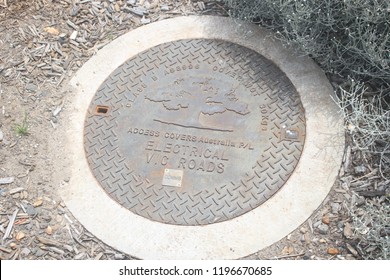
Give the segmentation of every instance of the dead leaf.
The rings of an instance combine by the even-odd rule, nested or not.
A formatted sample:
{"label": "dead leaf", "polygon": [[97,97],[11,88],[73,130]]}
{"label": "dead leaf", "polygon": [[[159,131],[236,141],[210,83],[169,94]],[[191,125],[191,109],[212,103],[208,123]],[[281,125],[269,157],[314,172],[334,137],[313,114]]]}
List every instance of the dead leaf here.
{"label": "dead leaf", "polygon": [[15,238],[18,242],[19,241],[25,237],[25,234],[24,233],[20,231],[20,232],[17,233]]}
{"label": "dead leaf", "polygon": [[293,253],[294,252],[294,248],[290,246],[285,246],[282,251],[282,255],[288,255]]}
{"label": "dead leaf", "polygon": [[352,239],[353,235],[354,235],[353,232],[351,225],[349,223],[345,223],[343,232],[344,236],[348,239]]}
{"label": "dead leaf", "polygon": [[57,29],[53,27],[46,27],[45,26],[44,31],[52,35],[58,36],[60,33],[61,32]]}
{"label": "dead leaf", "polygon": [[328,215],[324,215],[322,218],[322,223],[327,224],[327,226],[330,222],[329,216]]}
{"label": "dead leaf", "polygon": [[38,207],[42,205],[43,204],[43,200],[40,198],[38,198],[33,204],[34,207]]}
{"label": "dead leaf", "polygon": [[51,235],[53,231],[52,227],[50,226],[48,226],[45,231],[47,233],[45,234]]}
{"label": "dead leaf", "polygon": [[336,248],[328,248],[327,253],[331,255],[336,255],[340,253],[340,251]]}

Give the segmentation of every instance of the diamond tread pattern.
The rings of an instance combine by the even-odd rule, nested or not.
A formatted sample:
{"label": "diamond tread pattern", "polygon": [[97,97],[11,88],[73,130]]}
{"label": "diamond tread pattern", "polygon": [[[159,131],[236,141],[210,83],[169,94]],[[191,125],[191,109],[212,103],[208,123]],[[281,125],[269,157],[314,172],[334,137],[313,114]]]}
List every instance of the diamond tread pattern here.
{"label": "diamond tread pattern", "polygon": [[[297,92],[286,76],[272,63],[258,54],[238,45],[229,42],[214,40],[196,39],[170,42],[152,48],[130,59],[112,73],[100,87],[90,106],[85,123],[84,135],[86,156],[92,172],[102,187],[115,201],[136,214],[155,221],[178,225],[204,225],[232,219],[257,207],[266,201],[282,187],[295,169],[303,149],[304,141],[280,141],[280,134],[283,127],[299,127],[303,136],[305,131],[305,122],[304,111]],[[119,152],[117,132],[119,126],[117,119],[122,107],[139,94],[136,89],[142,85],[141,77],[147,76],[149,71],[164,65],[170,68],[183,63],[201,64],[223,59],[233,72],[240,72],[242,76],[259,84],[264,91],[256,93],[270,105],[269,121],[272,132],[264,152],[253,167],[243,177],[212,189],[204,190],[194,193],[178,192],[174,189],[154,184],[138,175],[135,167],[137,163],[132,164]],[[108,116],[96,116],[93,111],[97,104],[104,104],[113,109]]]}

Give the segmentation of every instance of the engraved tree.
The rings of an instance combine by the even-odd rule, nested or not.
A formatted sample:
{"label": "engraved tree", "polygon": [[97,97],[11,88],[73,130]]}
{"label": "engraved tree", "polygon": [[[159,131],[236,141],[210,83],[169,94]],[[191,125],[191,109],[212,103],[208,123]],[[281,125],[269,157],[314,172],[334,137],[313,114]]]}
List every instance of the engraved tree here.
{"label": "engraved tree", "polygon": [[[223,114],[229,112],[242,116],[249,114],[248,104],[239,101],[236,93],[236,89],[232,88],[222,88],[213,84],[210,78],[204,80],[193,82],[187,86],[184,79],[176,80],[173,85],[153,93],[148,93],[145,97],[148,101],[162,103],[163,107],[167,110],[167,114],[164,114],[163,119],[156,119],[154,120],[163,123],[185,127],[216,130],[216,129],[206,127],[200,123],[201,116],[214,116]],[[183,110],[186,110],[185,119],[179,119],[183,114]]]}

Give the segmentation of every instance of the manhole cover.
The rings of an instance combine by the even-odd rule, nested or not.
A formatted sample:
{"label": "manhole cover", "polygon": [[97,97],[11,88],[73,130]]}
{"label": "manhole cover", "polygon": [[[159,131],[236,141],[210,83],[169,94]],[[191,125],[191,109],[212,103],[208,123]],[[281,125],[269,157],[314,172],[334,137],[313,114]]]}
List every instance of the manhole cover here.
{"label": "manhole cover", "polygon": [[245,213],[261,205],[283,186],[294,170],[298,162],[303,148],[305,135],[305,120],[304,111],[298,94],[286,75],[271,62],[256,52],[236,44],[220,40],[196,39],[169,42],[151,48],[128,60],[108,77],[96,93],[90,105],[85,123],[84,139],[87,159],[93,174],[102,187],[115,201],[136,214],[158,222],[180,225],[202,225],[229,220]]}
{"label": "manhole cover", "polygon": [[[59,140],[55,147],[63,148],[67,153],[64,164],[72,174],[68,184],[60,190],[68,208],[87,230],[115,249],[141,259],[239,259],[259,251],[282,239],[307,220],[329,193],[337,177],[343,156],[344,142],[343,120],[338,107],[332,99],[333,89],[322,70],[309,58],[295,55],[293,49],[284,47],[270,32],[258,26],[222,17],[200,16],[188,16],[169,19],[145,25],[121,36],[97,52],[76,74],[70,82],[70,111],[63,117],[68,119],[65,145]],[[58,168],[58,178],[68,171]],[[58,139],[63,135],[59,130]]]}

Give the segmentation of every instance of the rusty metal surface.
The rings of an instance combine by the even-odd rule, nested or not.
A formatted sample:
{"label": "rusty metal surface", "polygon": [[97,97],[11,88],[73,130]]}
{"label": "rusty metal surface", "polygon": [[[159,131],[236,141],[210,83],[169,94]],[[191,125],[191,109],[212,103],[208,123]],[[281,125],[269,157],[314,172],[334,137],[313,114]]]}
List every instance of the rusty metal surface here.
{"label": "rusty metal surface", "polygon": [[280,189],[292,173],[299,160],[303,148],[305,136],[305,122],[304,111],[297,92],[286,76],[271,62],[252,50],[226,41],[197,39],[170,42],[152,48],[130,59],[112,73],[100,87],[91,103],[86,118],[84,135],[86,156],[93,174],[104,190],[116,201],[134,213],[155,221],[179,225],[202,225],[229,220],[245,213],[262,204]]}

